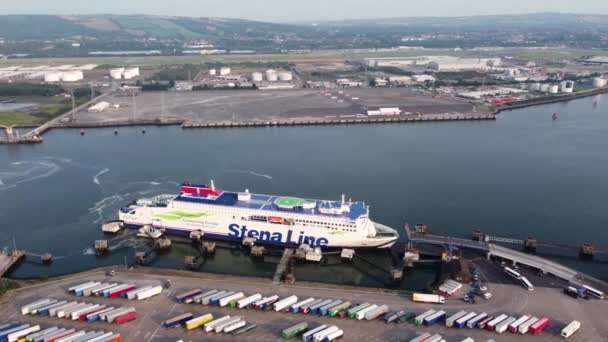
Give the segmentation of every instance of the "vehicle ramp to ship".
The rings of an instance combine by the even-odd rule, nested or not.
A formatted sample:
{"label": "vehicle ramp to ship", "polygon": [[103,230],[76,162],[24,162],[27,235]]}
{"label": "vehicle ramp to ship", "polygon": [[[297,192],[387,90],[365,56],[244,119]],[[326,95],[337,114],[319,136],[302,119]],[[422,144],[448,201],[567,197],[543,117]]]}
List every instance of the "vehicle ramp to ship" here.
{"label": "vehicle ramp to ship", "polygon": [[481,241],[477,241],[461,238],[423,233],[412,231],[406,226],[405,231],[409,242],[416,243],[424,243],[444,246],[446,250],[450,250],[454,247],[461,248],[475,249],[484,252],[488,258],[495,256],[503,259],[512,261],[513,263],[525,265],[539,270],[578,285],[587,284],[608,289],[608,283],[577,271],[561,264],[538,256],[529,254],[498,245]]}

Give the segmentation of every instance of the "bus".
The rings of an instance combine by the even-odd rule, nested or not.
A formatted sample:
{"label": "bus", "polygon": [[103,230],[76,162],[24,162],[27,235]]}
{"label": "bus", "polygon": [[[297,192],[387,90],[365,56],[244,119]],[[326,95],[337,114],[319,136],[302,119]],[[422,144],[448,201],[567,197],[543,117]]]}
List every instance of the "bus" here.
{"label": "bus", "polygon": [[519,279],[521,278],[521,274],[518,272],[508,267],[504,267],[504,271],[509,275],[517,279]]}
{"label": "bus", "polygon": [[534,286],[532,284],[527,278],[522,276],[522,277],[519,278],[522,284],[527,290],[532,291],[534,290]]}
{"label": "bus", "polygon": [[586,293],[595,297],[599,299],[603,300],[604,298],[605,297],[603,292],[591,287],[587,285],[583,285],[582,287],[585,291]]}

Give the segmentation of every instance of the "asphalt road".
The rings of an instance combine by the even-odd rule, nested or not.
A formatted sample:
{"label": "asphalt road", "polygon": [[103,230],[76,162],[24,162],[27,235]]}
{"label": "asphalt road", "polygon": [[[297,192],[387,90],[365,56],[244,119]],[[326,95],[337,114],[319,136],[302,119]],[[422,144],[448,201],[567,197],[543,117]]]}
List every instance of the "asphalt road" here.
{"label": "asphalt road", "polygon": [[[479,259],[476,263],[494,296],[489,300],[478,299],[476,304],[468,304],[457,298],[449,299],[445,305],[434,305],[414,303],[405,294],[361,288],[334,288],[320,284],[304,284],[292,286],[274,285],[266,279],[211,275],[197,273],[193,277],[179,276],[173,271],[147,269],[135,272],[119,271],[112,279],[108,279],[103,271],[92,271],[18,290],[4,297],[1,302],[0,323],[13,320],[40,324],[44,327],[59,326],[91,330],[109,330],[121,333],[125,341],[152,341],[239,340],[279,341],[282,329],[303,321],[309,322],[312,327],[318,324],[335,324],[345,331],[344,341],[406,341],[424,332],[439,333],[449,342],[460,341],[468,335],[478,341],[484,341],[491,338],[497,341],[556,341],[562,339],[558,336],[561,328],[575,318],[582,322],[583,328],[570,340],[575,341],[607,341],[608,331],[605,320],[608,309],[605,301],[593,300],[575,300],[561,293],[561,284],[554,283],[547,276],[545,286],[531,275],[530,280],[538,282],[535,291],[527,291],[517,284],[511,282],[498,267]],[[446,310],[449,314],[460,310],[515,315],[529,314],[552,318],[552,324],[546,331],[538,335],[516,335],[508,332],[501,334],[475,329],[456,329],[438,325],[427,327],[416,327],[410,323],[388,325],[381,321],[361,321],[286,313],[264,312],[175,303],[174,295],[194,288],[209,289],[213,288],[242,291],[246,294],[260,293],[264,295],[277,294],[282,297],[294,294],[302,299],[307,297],[338,299],[359,303],[366,302],[388,305],[391,310],[408,310],[419,314],[430,308]],[[139,315],[138,320],[120,326],[99,322],[87,323],[49,317],[21,316],[19,310],[22,305],[42,298],[77,299],[65,291],[68,287],[91,280],[135,283],[140,286],[161,284],[168,279],[173,285],[161,295],[142,302],[93,297],[77,298],[89,302],[117,306],[135,306]],[[216,317],[224,315],[238,315],[258,325],[256,329],[238,337],[205,333],[199,329],[188,333],[184,328],[165,329],[160,326],[162,321],[185,312],[198,314],[211,313]]]}

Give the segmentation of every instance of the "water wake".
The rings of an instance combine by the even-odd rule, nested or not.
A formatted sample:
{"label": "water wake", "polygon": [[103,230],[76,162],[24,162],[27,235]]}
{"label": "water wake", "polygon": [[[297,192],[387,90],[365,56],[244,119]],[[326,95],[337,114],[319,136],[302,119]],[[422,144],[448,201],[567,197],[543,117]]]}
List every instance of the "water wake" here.
{"label": "water wake", "polygon": [[265,178],[269,180],[273,180],[273,178],[271,175],[260,173],[254,171],[248,170],[226,170],[229,172],[245,174],[248,174],[253,176]]}
{"label": "water wake", "polygon": [[37,180],[49,177],[61,170],[61,167],[56,163],[48,161],[22,161],[10,163],[14,166],[33,165],[25,170],[19,170],[16,172],[6,172],[2,173],[3,177],[3,180],[0,185],[0,191],[16,187],[20,184],[27,183]]}
{"label": "water wake", "polygon": [[110,171],[108,170],[110,169],[106,168],[96,174],[93,179],[93,182],[98,185],[100,185],[99,177],[104,174]]}

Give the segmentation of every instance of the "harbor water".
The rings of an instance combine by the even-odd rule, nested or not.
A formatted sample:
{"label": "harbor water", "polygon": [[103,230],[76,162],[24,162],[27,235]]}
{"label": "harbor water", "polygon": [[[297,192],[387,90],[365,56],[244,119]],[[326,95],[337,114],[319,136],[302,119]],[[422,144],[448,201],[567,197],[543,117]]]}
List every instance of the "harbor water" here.
{"label": "harbor water", "polygon": [[[591,242],[599,249],[608,250],[608,153],[605,146],[608,133],[608,97],[596,96],[568,102],[502,112],[495,121],[299,127],[185,130],[177,126],[163,127],[134,127],[88,129],[83,137],[78,129],[56,129],[44,134],[44,144],[0,146],[0,247],[12,247],[14,238],[18,248],[40,253],[49,252],[55,256],[51,266],[43,266],[34,260],[25,262],[12,273],[13,277],[22,278],[57,275],[103,266],[133,261],[134,248],[145,242],[133,238],[111,242],[111,253],[104,257],[95,257],[93,241],[104,237],[99,229],[102,222],[116,218],[118,208],[137,198],[177,192],[181,181],[205,182],[213,178],[218,188],[326,199],[339,199],[341,194],[370,204],[372,218],[401,231],[404,224],[426,223],[436,233],[468,237],[475,228],[498,236],[524,239],[531,235],[541,241],[575,244]],[[329,263],[298,265],[296,279],[370,286],[384,286],[387,277],[366,264]],[[251,259],[240,248],[221,249],[201,266],[202,271],[271,277],[276,265]],[[580,261],[575,251],[540,249],[540,254],[607,280],[607,256],[599,253],[593,261]],[[153,266],[183,268],[183,257],[195,253],[188,245],[174,245],[170,252],[154,259]],[[422,288],[435,279],[435,270],[426,268],[407,273],[403,288]],[[379,265],[390,267],[390,259],[384,255],[370,255],[369,259]],[[558,120],[551,120],[554,112],[560,113]]]}

